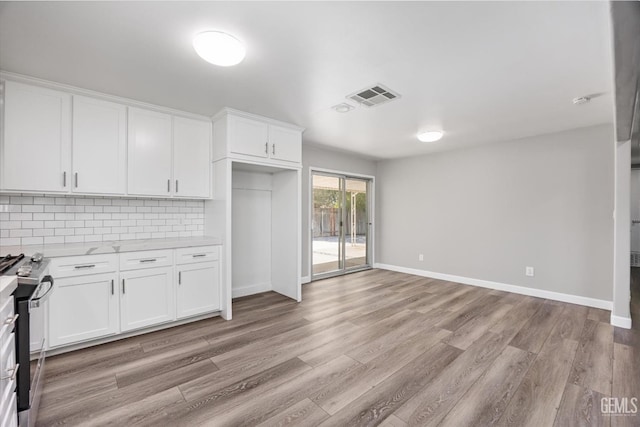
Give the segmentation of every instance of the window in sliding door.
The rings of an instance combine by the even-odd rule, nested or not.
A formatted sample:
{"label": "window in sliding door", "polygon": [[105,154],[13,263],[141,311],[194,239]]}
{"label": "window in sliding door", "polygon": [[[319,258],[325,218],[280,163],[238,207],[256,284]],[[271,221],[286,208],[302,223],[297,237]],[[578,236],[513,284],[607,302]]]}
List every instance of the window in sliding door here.
{"label": "window in sliding door", "polygon": [[370,180],[342,175],[317,172],[313,172],[312,177],[312,274],[313,278],[342,274],[346,272],[370,267],[370,260],[368,242],[371,228],[369,198]]}

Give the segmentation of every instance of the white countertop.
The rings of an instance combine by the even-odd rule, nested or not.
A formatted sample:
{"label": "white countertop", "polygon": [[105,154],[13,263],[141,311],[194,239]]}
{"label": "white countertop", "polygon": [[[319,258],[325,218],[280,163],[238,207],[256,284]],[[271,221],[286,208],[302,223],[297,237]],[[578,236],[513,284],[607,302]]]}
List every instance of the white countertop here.
{"label": "white countertop", "polygon": [[218,245],[222,245],[222,241],[219,237],[206,236],[201,237],[193,237],[158,239],[149,239],[96,242],[38,245],[12,246],[2,247],[2,255],[10,254],[15,255],[22,253],[28,256],[40,251],[47,258],[57,257],[128,252],[135,251],[153,250]]}
{"label": "white countertop", "polygon": [[17,276],[0,276],[0,306],[4,305],[5,301],[7,301],[10,295],[13,293],[17,286]]}

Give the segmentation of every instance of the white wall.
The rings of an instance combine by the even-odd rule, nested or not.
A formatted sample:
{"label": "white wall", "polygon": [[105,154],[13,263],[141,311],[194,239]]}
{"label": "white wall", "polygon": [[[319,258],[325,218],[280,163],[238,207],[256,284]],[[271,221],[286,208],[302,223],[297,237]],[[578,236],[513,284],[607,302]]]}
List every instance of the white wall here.
{"label": "white wall", "polygon": [[[425,156],[379,162],[377,172],[377,262],[392,265],[557,292],[612,302],[614,174],[613,125],[601,125],[581,129]],[[535,267],[535,277],[525,277],[525,266]],[[418,261],[418,253],[424,254],[424,262]]]}
{"label": "white wall", "polygon": [[271,277],[272,221],[271,213],[272,207],[272,174],[241,171],[233,171],[232,208],[232,233],[233,237],[232,254],[232,268],[233,274],[232,289],[234,297],[267,291],[272,289]]}
{"label": "white wall", "polygon": [[615,108],[617,140],[622,141],[630,140],[634,117],[635,102],[640,69],[640,2],[636,1],[610,1],[612,30],[612,45],[614,56],[615,90]]}
{"label": "white wall", "polygon": [[376,165],[375,161],[367,159],[347,153],[329,150],[308,146],[303,143],[302,156],[303,169],[302,174],[302,268],[302,277],[310,277],[309,266],[309,261],[310,257],[309,248],[309,205],[310,201],[309,196],[309,171],[310,167],[322,168],[357,174],[375,176],[376,172]]}
{"label": "white wall", "polygon": [[631,160],[637,161],[638,153],[631,153],[631,146],[637,147],[638,129],[636,125],[640,120],[637,116],[638,109],[635,103],[638,95],[638,80],[640,72],[640,2],[610,2],[611,11],[613,58],[615,81],[615,116],[617,145],[615,149],[616,174],[615,189],[615,207],[616,217],[615,221],[614,262],[614,301],[611,319],[615,326],[630,328],[631,324],[629,301],[630,297],[630,259],[629,255],[630,243],[630,208],[629,193]]}
{"label": "white wall", "polygon": [[[630,216],[631,220],[640,220],[640,169],[631,169],[630,192]],[[633,252],[640,252],[640,223],[631,225],[630,250]]]}
{"label": "white wall", "polygon": [[614,205],[615,203],[614,240],[613,307],[612,306],[611,320],[613,325],[627,328],[631,328],[630,305],[630,215],[631,210],[630,205],[631,192],[630,188],[631,174],[631,141],[616,142],[614,150],[615,164]]}

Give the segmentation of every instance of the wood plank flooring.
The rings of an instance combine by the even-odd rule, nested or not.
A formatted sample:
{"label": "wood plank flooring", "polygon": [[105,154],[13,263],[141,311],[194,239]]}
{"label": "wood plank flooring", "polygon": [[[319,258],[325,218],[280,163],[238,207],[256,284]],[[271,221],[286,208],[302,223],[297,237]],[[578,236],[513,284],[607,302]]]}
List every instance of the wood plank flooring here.
{"label": "wood plank flooring", "polygon": [[[299,304],[272,292],[234,300],[234,319],[228,322],[214,318],[49,358],[37,425],[203,426],[478,426],[501,425],[530,426],[640,426],[640,415],[612,416],[601,412],[602,397],[640,397],[640,313],[634,311],[636,324],[631,332],[611,327],[607,311],[382,270],[372,270],[316,282],[303,286],[303,302]],[[638,310],[639,273],[634,273],[634,310]]]}

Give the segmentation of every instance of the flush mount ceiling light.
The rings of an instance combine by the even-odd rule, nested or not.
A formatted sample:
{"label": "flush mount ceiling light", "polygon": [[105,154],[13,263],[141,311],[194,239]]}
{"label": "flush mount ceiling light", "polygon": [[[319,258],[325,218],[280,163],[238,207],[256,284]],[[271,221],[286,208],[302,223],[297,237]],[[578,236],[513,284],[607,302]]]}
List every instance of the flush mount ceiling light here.
{"label": "flush mount ceiling light", "polygon": [[209,63],[220,66],[232,66],[238,64],[244,59],[246,52],[244,45],[236,38],[227,33],[216,31],[207,31],[198,34],[193,41],[193,47],[200,57]]}
{"label": "flush mount ceiling light", "polygon": [[441,131],[428,131],[417,134],[417,138],[422,142],[434,142],[440,140],[443,136],[444,133]]}
{"label": "flush mount ceiling light", "polygon": [[346,113],[354,109],[355,107],[347,103],[343,103],[335,105],[331,108],[333,109],[337,112],[342,113]]}

